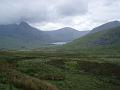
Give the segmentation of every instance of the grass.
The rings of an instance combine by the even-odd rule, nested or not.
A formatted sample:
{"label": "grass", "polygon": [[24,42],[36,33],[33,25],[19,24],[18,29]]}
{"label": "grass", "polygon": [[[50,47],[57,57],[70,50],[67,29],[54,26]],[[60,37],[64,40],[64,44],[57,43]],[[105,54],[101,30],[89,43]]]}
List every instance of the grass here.
{"label": "grass", "polygon": [[96,53],[98,54],[90,53],[77,53],[67,52],[69,53],[63,52],[54,52],[48,53],[50,52],[34,51],[11,51],[7,52],[0,52],[0,85],[2,89],[3,90],[7,90],[11,88],[12,86],[12,90],[62,90],[111,90],[120,90],[120,62],[120,58],[119,53],[111,55],[111,53]]}

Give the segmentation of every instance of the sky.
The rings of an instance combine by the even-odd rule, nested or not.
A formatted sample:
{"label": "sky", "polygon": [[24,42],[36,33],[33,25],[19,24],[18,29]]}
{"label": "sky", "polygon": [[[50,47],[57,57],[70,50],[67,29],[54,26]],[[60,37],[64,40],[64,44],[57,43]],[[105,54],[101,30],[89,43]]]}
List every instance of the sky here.
{"label": "sky", "polygon": [[90,30],[97,26],[111,21],[118,20],[120,21],[120,0],[0,0],[0,24],[10,24],[19,23],[23,21],[25,21],[29,23],[31,25],[42,30],[48,31],[49,30],[54,30],[65,27],[71,27],[81,31],[86,30]]}

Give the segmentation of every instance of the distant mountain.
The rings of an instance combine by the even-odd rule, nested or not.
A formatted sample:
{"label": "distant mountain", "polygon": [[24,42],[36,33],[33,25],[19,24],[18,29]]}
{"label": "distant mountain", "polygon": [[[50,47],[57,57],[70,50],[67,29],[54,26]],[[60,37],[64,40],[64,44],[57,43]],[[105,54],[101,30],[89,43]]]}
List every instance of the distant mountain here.
{"label": "distant mountain", "polygon": [[16,24],[4,25],[0,25],[0,48],[3,49],[8,49],[6,48],[10,49],[15,48],[13,49],[20,48],[25,48],[40,47],[38,46],[43,45],[51,42],[52,41],[51,37],[44,32],[37,29],[31,26],[27,23],[26,22],[22,22],[18,25]]}
{"label": "distant mountain", "polygon": [[26,22],[22,22],[19,24],[14,24],[4,25],[0,25],[0,48],[1,50],[8,49],[24,49],[29,48],[27,49],[32,48],[39,48],[39,47],[44,45],[48,45],[52,43],[59,42],[64,42],[71,41],[84,35],[88,33],[90,31],[78,31],[74,29],[68,27],[53,31],[42,31],[35,28],[31,26],[27,23]]}
{"label": "distant mountain", "polygon": [[83,36],[87,34],[89,31],[79,31],[69,27],[66,27],[64,28],[52,31],[46,31],[46,33],[52,37],[56,42],[64,42],[71,41],[78,38]]}
{"label": "distant mountain", "polygon": [[104,30],[108,30],[112,28],[114,28],[120,26],[120,22],[118,21],[111,21],[113,22],[109,22],[99,26],[95,28],[91,31],[92,33]]}
{"label": "distant mountain", "polygon": [[[63,46],[64,50],[70,50],[77,51],[84,50],[84,49],[92,51],[93,49],[97,50],[96,49],[102,50],[104,51],[106,49],[111,50],[112,48],[113,52],[115,50],[120,50],[120,25],[118,24],[119,22],[115,22],[117,21],[109,23],[108,23],[100,26],[95,29],[92,30],[94,31],[90,31],[95,33],[90,33],[78,39],[74,40],[74,41]],[[112,25],[113,24],[115,24],[116,23],[116,25]],[[107,26],[111,25],[110,27]],[[108,29],[105,29],[106,28]]]}

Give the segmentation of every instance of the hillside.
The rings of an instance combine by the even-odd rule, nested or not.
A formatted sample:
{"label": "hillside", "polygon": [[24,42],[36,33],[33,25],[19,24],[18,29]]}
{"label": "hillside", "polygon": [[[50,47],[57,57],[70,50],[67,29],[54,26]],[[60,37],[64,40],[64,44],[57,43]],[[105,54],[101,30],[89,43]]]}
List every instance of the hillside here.
{"label": "hillside", "polygon": [[118,21],[112,21],[107,23],[106,23],[95,28],[91,31],[92,33],[100,31],[107,30],[118,27],[120,26],[120,22]]}
{"label": "hillside", "polygon": [[69,27],[64,27],[66,28],[62,28],[57,30],[50,31],[46,31],[46,33],[52,37],[56,42],[64,42],[71,41],[85,35],[90,31],[79,31]]}
{"label": "hillside", "polygon": [[112,27],[114,28],[98,31],[93,33],[94,30],[94,28],[92,32],[91,30],[92,33],[90,33],[78,39],[74,40],[74,41],[67,44],[62,47],[66,50],[73,50],[73,51],[75,50],[79,52],[81,49],[85,49],[89,51],[90,49],[90,51],[93,50],[98,50],[98,49],[102,51],[103,49],[106,50],[104,49],[111,50],[119,50],[120,46],[119,48],[120,44],[120,26],[116,27]]}
{"label": "hillside", "polygon": [[44,32],[32,27],[28,24],[26,22],[22,22],[18,25],[16,24],[4,25],[0,25],[0,48],[2,49],[6,48],[4,49],[10,49],[14,48],[14,49],[18,48],[16,49],[21,48],[27,48],[38,47],[43,44],[43,45],[47,43],[50,43],[52,40],[50,36],[45,33]]}

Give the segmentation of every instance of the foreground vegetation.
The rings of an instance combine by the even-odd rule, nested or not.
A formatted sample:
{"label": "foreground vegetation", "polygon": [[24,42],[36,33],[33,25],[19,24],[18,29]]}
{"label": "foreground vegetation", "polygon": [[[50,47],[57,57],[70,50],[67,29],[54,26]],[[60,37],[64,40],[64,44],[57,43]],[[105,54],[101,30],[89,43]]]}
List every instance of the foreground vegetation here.
{"label": "foreground vegetation", "polygon": [[85,53],[59,52],[52,52],[32,51],[10,51],[6,52],[1,50],[0,55],[0,90],[91,90],[120,90],[120,58],[119,53],[113,53],[115,54],[107,53],[96,53],[98,54],[92,53]]}

